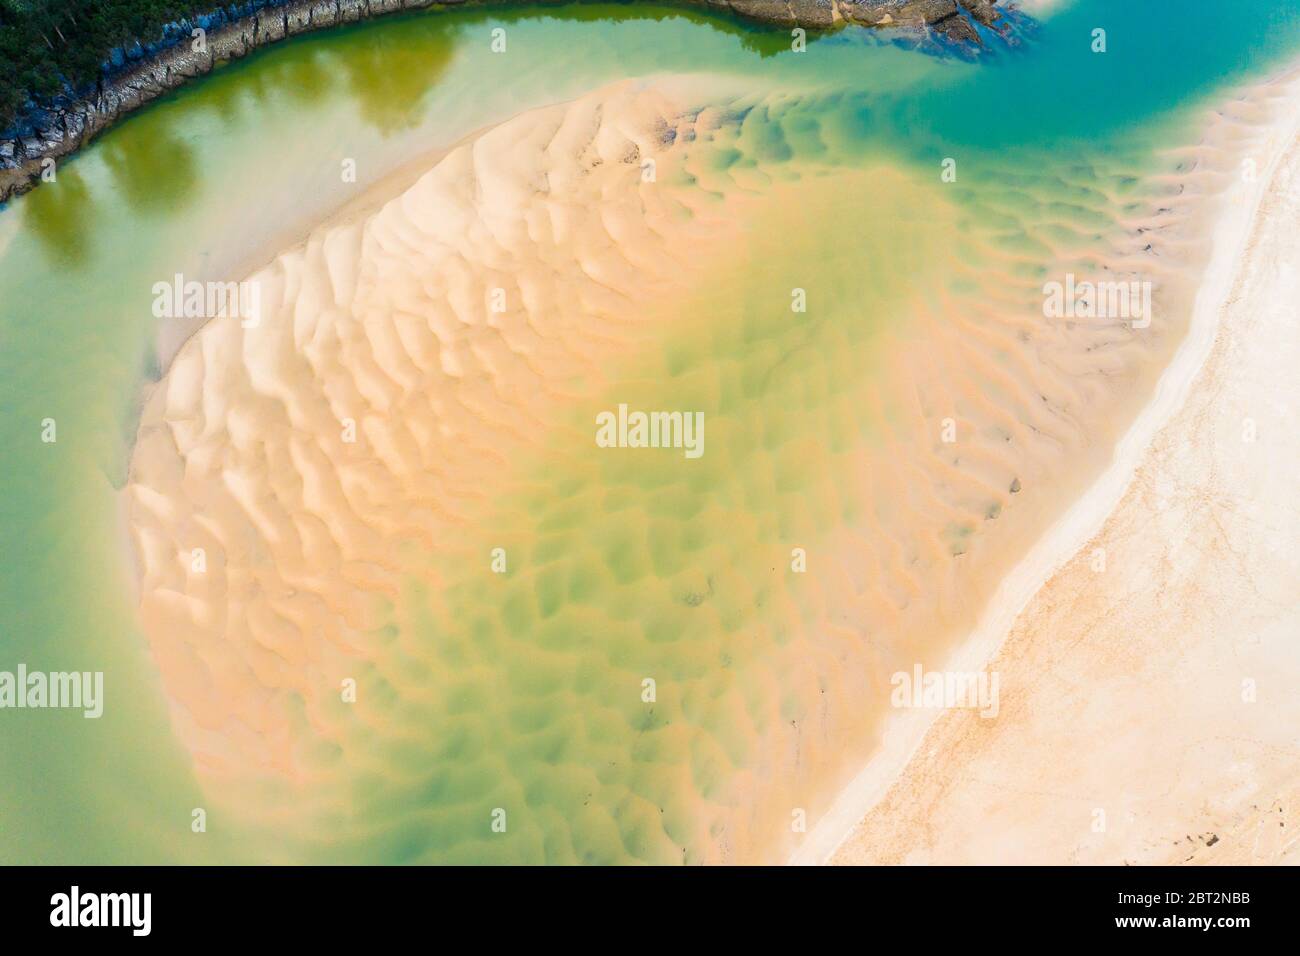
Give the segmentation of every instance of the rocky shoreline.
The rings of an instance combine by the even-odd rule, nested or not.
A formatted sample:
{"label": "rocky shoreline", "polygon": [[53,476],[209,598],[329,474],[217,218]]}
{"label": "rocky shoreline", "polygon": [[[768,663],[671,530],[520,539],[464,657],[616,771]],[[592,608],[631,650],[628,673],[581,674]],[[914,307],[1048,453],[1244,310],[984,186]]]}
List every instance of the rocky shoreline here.
{"label": "rocky shoreline", "polygon": [[[209,73],[220,63],[244,56],[258,48],[295,35],[392,13],[421,9],[482,5],[471,0],[292,0],[263,8],[207,34],[205,52],[198,53],[184,40],[113,76],[102,78],[90,92],[69,105],[40,110],[41,120],[18,135],[0,139],[0,204],[40,183],[43,169],[76,151],[123,116],[193,78]],[[760,24],[825,31],[849,24],[931,31],[955,43],[978,47],[983,44],[977,24],[998,31],[1001,17],[992,0],[676,0],[683,4],[732,14]]]}

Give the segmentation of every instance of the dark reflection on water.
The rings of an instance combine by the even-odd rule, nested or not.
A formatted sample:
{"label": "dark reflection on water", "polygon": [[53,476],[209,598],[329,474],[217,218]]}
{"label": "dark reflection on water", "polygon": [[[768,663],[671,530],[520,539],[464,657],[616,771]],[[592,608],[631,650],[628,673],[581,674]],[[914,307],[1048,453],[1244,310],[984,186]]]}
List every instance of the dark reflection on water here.
{"label": "dark reflection on water", "polygon": [[[537,4],[528,8],[496,11],[478,8],[465,13],[462,22],[467,25],[489,22],[506,23],[539,18],[548,18],[565,22],[617,22],[682,20],[708,27],[719,33],[737,38],[742,48],[763,58],[791,52],[791,32],[789,28],[758,24],[723,11],[703,10],[695,6],[678,5],[668,0],[662,4],[644,5],[636,0],[622,2]],[[811,30],[806,33],[809,46],[831,34]]]}
{"label": "dark reflection on water", "polygon": [[[385,139],[419,124],[422,103],[443,79],[458,50],[489,42],[490,27],[542,20],[570,23],[623,23],[683,20],[736,39],[743,50],[761,59],[785,56],[817,75],[817,55],[793,54],[789,29],[755,25],[723,12],[616,2],[427,11],[383,18],[299,37],[268,47],[152,104],[107,133],[98,145],[120,197],[132,208],[156,219],[192,200],[200,180],[202,139],[182,140],[175,135],[173,108],[219,120],[222,131],[233,128],[273,98],[286,98],[305,113],[329,113],[342,100],[352,103],[363,126]],[[910,153],[978,148],[1054,138],[1062,142],[1108,138],[1186,96],[1188,90],[1240,69],[1252,54],[1260,64],[1295,40],[1300,14],[1272,11],[1267,0],[1239,0],[1245,23],[1237,24],[1237,42],[1225,44],[1184,18],[1167,31],[1172,54],[1158,45],[1134,49],[1134,35],[1147,36],[1164,20],[1161,12],[1132,7],[1113,29],[1116,51],[1095,56],[1085,41],[1098,4],[1081,2],[1065,7],[1032,41],[1035,56],[1001,56],[991,48],[986,64],[957,84],[906,92],[871,89],[873,113],[840,111],[851,139],[865,135],[864,125],[885,123],[875,134],[900,141]],[[70,165],[55,184],[42,184],[24,203],[24,219],[52,264],[66,268],[87,262],[89,224],[95,213],[87,185]],[[844,42],[884,45],[903,42],[896,33],[850,30]],[[605,55],[622,43],[595,31],[582,31],[580,40]],[[663,68],[681,67],[681,55],[666,49]],[[807,37],[809,51],[829,35],[812,32]],[[1014,106],[989,108],[1005,100],[1009,89],[1014,91]],[[1210,0],[1187,0],[1191,6],[1207,7]]]}
{"label": "dark reflection on water", "polygon": [[96,217],[96,207],[87,183],[74,164],[57,171],[55,182],[43,184],[25,197],[23,225],[37,240],[53,266],[64,268],[78,268],[86,263],[89,251],[87,237],[93,230],[89,225]]}
{"label": "dark reflection on water", "polygon": [[247,105],[262,103],[273,95],[287,96],[298,105],[306,107],[319,105],[332,89],[332,77],[318,50],[293,40],[285,44],[265,48],[221,69],[207,79],[204,105],[228,124],[245,113]]}
{"label": "dark reflection on water", "polygon": [[166,112],[152,111],[142,117],[130,137],[108,134],[101,145],[102,155],[118,191],[132,209],[152,216],[169,214],[184,206],[193,194],[198,178],[193,145],[175,135]]}
{"label": "dark reflection on water", "polygon": [[385,135],[416,126],[421,118],[417,108],[437,83],[452,60],[459,26],[447,20],[425,19],[412,21],[409,28],[421,42],[417,44],[391,30],[372,30],[358,51],[355,44],[349,49],[326,48],[324,58],[332,74],[338,70],[358,108],[358,115],[379,134]]}
{"label": "dark reflection on water", "polygon": [[[421,104],[443,77],[459,45],[486,40],[486,26],[545,19],[576,23],[686,20],[738,38],[744,49],[763,58],[791,52],[790,31],[745,23],[730,15],[681,8],[602,3],[577,5],[546,5],[508,10],[429,11],[374,20],[296,38],[262,49],[150,104],[108,131],[91,147],[103,158],[118,197],[133,211],[160,219],[191,202],[202,178],[197,152],[204,144],[176,136],[173,109],[214,116],[227,129],[272,97],[287,97],[304,110],[320,110],[342,95],[350,98],[362,123],[383,138],[418,125]],[[24,227],[37,239],[50,264],[65,269],[85,266],[93,251],[88,244],[97,210],[86,180],[72,164],[52,183],[43,183],[22,201]],[[822,38],[815,33],[808,36],[809,45]]]}

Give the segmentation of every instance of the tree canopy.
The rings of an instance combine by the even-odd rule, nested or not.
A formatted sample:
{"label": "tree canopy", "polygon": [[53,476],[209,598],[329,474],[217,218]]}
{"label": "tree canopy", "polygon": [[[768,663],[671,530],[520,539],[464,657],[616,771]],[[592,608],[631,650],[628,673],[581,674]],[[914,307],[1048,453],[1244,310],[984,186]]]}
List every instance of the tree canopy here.
{"label": "tree canopy", "polygon": [[150,43],[161,39],[163,25],[213,9],[217,4],[192,0],[0,0],[0,119],[0,131],[11,127],[30,99],[41,105],[69,86],[75,90],[94,82],[113,50],[137,42]]}

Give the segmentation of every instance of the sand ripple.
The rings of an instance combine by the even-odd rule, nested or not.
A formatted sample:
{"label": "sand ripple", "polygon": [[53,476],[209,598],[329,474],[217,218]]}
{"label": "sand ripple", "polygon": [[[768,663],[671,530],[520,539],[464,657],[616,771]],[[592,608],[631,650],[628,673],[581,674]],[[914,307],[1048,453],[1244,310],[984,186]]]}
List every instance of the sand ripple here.
{"label": "sand ripple", "polygon": [[[1003,572],[1099,465],[1179,335],[1178,265],[1197,251],[1172,183],[1141,183],[1095,159],[1014,165],[998,186],[945,185],[859,151],[850,134],[792,94],[743,93],[698,78],[616,85],[574,102],[525,113],[453,150],[407,191],[365,218],[326,225],[257,275],[265,308],[257,328],[215,319],[188,342],[146,404],[126,495],[141,574],[141,616],[184,739],[215,809],[213,824],[248,840],[244,853],[272,859],[674,861],[781,859],[872,746],[893,671],[936,660],[970,625]],[[1040,284],[1067,267],[1155,276],[1161,307],[1151,328],[1044,320]],[[708,451],[698,462],[665,450],[597,449],[593,414],[617,406],[705,412]],[[807,292],[807,312],[791,311],[793,289]],[[807,552],[808,572],[792,570],[792,549]]]}

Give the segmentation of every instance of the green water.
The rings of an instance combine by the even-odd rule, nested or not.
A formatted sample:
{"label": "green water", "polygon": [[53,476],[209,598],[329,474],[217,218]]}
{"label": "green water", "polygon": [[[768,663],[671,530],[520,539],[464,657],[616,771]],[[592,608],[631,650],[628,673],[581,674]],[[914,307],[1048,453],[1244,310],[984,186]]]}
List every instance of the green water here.
{"label": "green water", "polygon": [[[1157,146],[1184,137],[1193,111],[1230,84],[1263,76],[1287,62],[1300,44],[1300,18],[1294,4],[1241,0],[1225,22],[1221,5],[1204,2],[1138,5],[1077,1],[1038,27],[1024,47],[973,63],[928,55],[854,31],[817,40],[797,55],[783,35],[680,12],[600,5],[507,14],[439,13],[392,19],[292,41],[217,72],[124,122],[58,171],[58,179],[0,210],[0,419],[5,452],[0,484],[0,669],[103,670],[108,696],[104,718],[87,721],[76,711],[0,711],[0,862],[202,861],[261,858],[258,849],[217,827],[202,836],[189,833],[190,808],[204,804],[186,755],[170,730],[159,678],[134,618],[115,495],[125,479],[141,383],[160,374],[149,289],[159,276],[222,277],[238,264],[257,264],[369,183],[488,124],[626,76],[715,71],[801,91],[795,108],[753,127],[781,132],[767,147],[748,145],[772,166],[784,155],[841,167],[882,155],[936,178],[941,158],[958,156],[967,207],[1008,216],[1001,242],[1024,249],[1033,241],[1010,210],[1039,201],[1004,195],[1028,169],[1049,180],[1086,160],[1141,175]],[[665,782],[656,795],[680,818],[661,828],[628,809],[626,833],[605,834],[606,815],[560,817],[567,800],[586,805],[574,782],[523,774],[524,786],[549,790],[552,819],[544,811],[510,843],[457,842],[442,831],[456,825],[457,801],[496,760],[554,763],[568,714],[522,704],[501,718],[529,731],[502,750],[466,731],[481,760],[418,740],[414,758],[475,767],[390,788],[366,779],[355,802],[377,821],[339,840],[326,859],[694,860],[692,806]],[[680,517],[694,493],[724,494],[734,507],[708,526],[720,534],[746,512],[746,457],[737,452],[711,458],[685,491],[657,473],[574,475],[565,492],[578,497],[623,484],[652,504],[628,521],[659,527],[654,509]],[[666,343],[662,366],[637,370],[653,382],[735,354],[737,395],[745,395],[747,349],[786,352],[802,343],[759,323],[748,340],[721,333],[702,354],[682,354]],[[645,621],[688,636],[694,627],[619,561],[668,561],[691,542],[619,558],[619,524],[602,521],[604,557]],[[521,646],[485,655],[475,666],[516,667],[500,679],[515,689],[557,680],[540,655],[528,670],[528,651],[564,639],[517,615],[505,594],[506,622]],[[725,755],[708,755],[686,740],[646,759],[666,765],[689,758],[700,790],[724,793],[726,768],[758,759],[737,736]],[[789,504],[762,518],[785,530],[825,529],[853,517],[797,503],[804,490],[778,460],[776,481]],[[887,243],[907,211],[893,210],[886,219],[828,225],[834,248],[804,248],[806,257],[842,256],[843,296],[856,294],[854,250],[841,241],[858,227]],[[562,505],[522,495],[499,511],[535,524],[515,534],[589,538]],[[474,615],[488,602],[468,578],[457,582],[429,627],[493,640]],[[648,634],[634,617],[602,623],[632,675]],[[795,430],[796,423],[759,419],[722,397],[709,409],[738,432]],[[537,594],[558,588],[581,603],[580,565],[568,562],[563,581],[522,578]],[[727,628],[771,626],[738,595]],[[630,751],[629,739],[614,733],[575,760]],[[758,592],[748,554],[721,555]],[[697,719],[689,704],[667,705],[654,720]],[[603,776],[608,799],[646,786]],[[508,54],[491,53],[489,30],[507,26]],[[357,160],[358,186],[340,186],[339,163]],[[1081,235],[1098,228],[1082,201],[1073,215]],[[699,665],[698,643],[678,660],[681,680]],[[746,443],[723,427],[709,438],[730,451]],[[1106,54],[1088,50],[1093,27],[1108,29]],[[45,418],[57,420],[58,442],[40,441]],[[831,351],[843,344],[829,329],[813,345]],[[725,742],[725,719],[698,718]],[[474,712],[474,690],[467,687],[454,704]],[[442,663],[466,663],[452,641]],[[842,373],[850,382],[867,373],[850,363]],[[762,540],[756,529],[736,541]]]}

